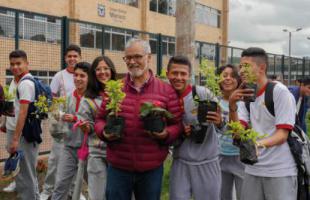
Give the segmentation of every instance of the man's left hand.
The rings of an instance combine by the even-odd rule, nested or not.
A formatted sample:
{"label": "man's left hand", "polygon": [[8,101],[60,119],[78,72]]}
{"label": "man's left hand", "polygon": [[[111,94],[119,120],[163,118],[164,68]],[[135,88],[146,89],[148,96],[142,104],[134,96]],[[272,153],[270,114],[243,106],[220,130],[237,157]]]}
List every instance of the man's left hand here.
{"label": "man's left hand", "polygon": [[165,128],[161,133],[153,132],[151,132],[147,131],[150,136],[156,139],[163,140],[167,138],[168,137],[168,133]]}
{"label": "man's left hand", "polygon": [[218,127],[220,127],[222,124],[222,116],[220,110],[216,111],[218,112],[210,112],[210,110],[207,114],[207,121],[211,123],[213,123]]}

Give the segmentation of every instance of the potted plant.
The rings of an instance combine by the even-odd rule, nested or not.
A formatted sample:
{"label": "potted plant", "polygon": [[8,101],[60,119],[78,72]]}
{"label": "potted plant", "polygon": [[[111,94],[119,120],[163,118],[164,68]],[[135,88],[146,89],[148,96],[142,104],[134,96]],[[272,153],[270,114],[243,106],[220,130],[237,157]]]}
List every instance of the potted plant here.
{"label": "potted plant", "polygon": [[252,65],[248,63],[245,63],[241,65],[240,73],[241,73],[243,81],[245,81],[244,89],[253,89],[254,91],[254,96],[248,97],[244,97],[244,99],[242,100],[249,102],[254,102],[256,98],[257,87],[256,80],[257,82],[257,78],[256,76],[253,72],[252,67]]}
{"label": "potted plant", "polygon": [[121,80],[116,80],[118,81],[113,80],[109,80],[105,85],[105,91],[108,97],[108,102],[106,106],[106,108],[109,112],[106,118],[106,125],[104,129],[106,134],[116,134],[114,135],[120,138],[125,125],[125,121],[123,117],[119,116],[118,114],[121,110],[121,104],[124,99],[126,95],[122,90],[123,86],[123,81]]}
{"label": "potted plant", "polygon": [[14,102],[16,90],[15,89],[13,93],[10,93],[9,88],[9,87],[7,84],[4,88],[4,98],[5,100],[3,104],[3,113],[6,113],[11,116],[12,114],[14,117]]}
{"label": "potted plant", "polygon": [[260,136],[260,134],[252,129],[245,129],[243,125],[239,122],[230,122],[226,125],[228,125],[228,129],[227,134],[232,134],[233,142],[234,140],[234,145],[239,147],[240,151],[240,159],[243,163],[252,165],[258,162],[256,145],[257,139],[261,139],[265,137],[266,137],[266,135]]}
{"label": "potted plant", "polygon": [[[207,59],[203,59],[200,66],[200,70],[202,74],[205,78],[205,82],[204,86],[205,86],[212,92],[213,96],[210,97],[215,97],[217,100],[217,97],[221,96],[221,92],[220,88],[219,83],[221,79],[219,78],[221,77],[216,74],[216,68]],[[202,123],[206,122],[206,116],[208,111],[214,112],[218,111],[217,110],[218,103],[216,101],[204,100],[199,99],[199,95],[195,95],[194,99],[198,104],[198,120],[201,124]]]}
{"label": "potted plant", "polygon": [[159,133],[163,131],[166,125],[166,119],[170,119],[174,117],[173,116],[170,112],[161,107],[161,102],[155,101],[153,102],[143,102],[140,108],[140,116],[143,121],[144,125],[144,129],[151,132],[155,132]]}
{"label": "potted plant", "polygon": [[47,96],[41,95],[39,95],[38,98],[39,99],[34,102],[35,109],[36,108],[34,112],[31,113],[34,117],[38,119],[43,120],[48,118],[48,115],[50,103],[46,97]]}
{"label": "potted plant", "polygon": [[62,117],[65,113],[62,111],[66,109],[66,97],[64,96],[62,97],[53,97],[51,105],[49,108],[49,111],[57,121],[62,118]]}

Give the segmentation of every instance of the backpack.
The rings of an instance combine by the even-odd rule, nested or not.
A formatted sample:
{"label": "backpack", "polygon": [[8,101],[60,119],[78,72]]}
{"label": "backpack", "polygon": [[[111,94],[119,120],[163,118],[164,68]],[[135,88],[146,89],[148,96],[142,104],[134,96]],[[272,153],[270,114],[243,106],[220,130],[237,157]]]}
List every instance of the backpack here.
{"label": "backpack", "polygon": [[[41,120],[47,118],[47,113],[40,112],[34,104],[36,102],[31,102],[29,105],[27,116],[25,122],[25,124],[22,131],[22,134],[28,143],[36,142],[40,144],[42,142],[41,133],[42,133]],[[40,95],[44,95],[46,98],[49,105],[52,101],[52,93],[50,87],[37,78],[28,76],[21,79],[23,80],[20,81],[28,80],[32,81],[34,83],[35,89],[35,101],[38,101],[38,99]],[[19,100],[19,94],[17,89],[17,97]]]}
{"label": "backpack", "polygon": [[[296,120],[293,129],[289,134],[287,141],[291,152],[295,161],[297,167],[298,173],[297,179],[298,181],[298,200],[310,200],[309,188],[310,172],[310,141],[306,133],[302,129],[299,122],[298,115],[299,109],[296,114]],[[267,109],[272,116],[275,116],[273,96],[273,91],[276,84],[275,82],[268,82],[266,87],[265,94],[265,105]],[[246,109],[250,114],[250,102],[245,102]]]}

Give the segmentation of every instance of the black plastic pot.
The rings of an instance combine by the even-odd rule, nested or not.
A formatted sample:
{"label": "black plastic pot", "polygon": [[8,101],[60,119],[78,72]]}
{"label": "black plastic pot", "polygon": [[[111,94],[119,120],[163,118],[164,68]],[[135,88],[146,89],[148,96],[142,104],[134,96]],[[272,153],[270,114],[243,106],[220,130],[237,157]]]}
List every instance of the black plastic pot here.
{"label": "black plastic pot", "polygon": [[198,117],[197,115],[199,123],[203,123],[207,121],[206,116],[208,111],[215,112],[217,111],[217,103],[213,101],[199,101],[198,106]]}
{"label": "black plastic pot", "polygon": [[252,165],[258,162],[257,154],[256,150],[257,152],[254,142],[251,140],[247,140],[249,141],[241,141],[239,142],[240,154],[240,158],[241,162],[245,163],[246,164]]}
{"label": "black plastic pot", "polygon": [[257,84],[251,83],[246,83],[244,87],[244,89],[253,89],[254,91],[254,96],[248,97],[244,97],[244,101],[247,102],[254,102],[256,98],[257,88]]}
{"label": "black plastic pot", "polygon": [[7,116],[15,116],[14,111],[14,102],[6,101],[4,102],[3,103],[3,114]]}
{"label": "black plastic pot", "polygon": [[166,125],[166,124],[162,117],[160,116],[148,116],[142,119],[143,121],[144,129],[151,132],[161,133],[164,129]]}
{"label": "black plastic pot", "polygon": [[206,136],[206,132],[208,127],[207,126],[203,126],[197,125],[195,126],[191,125],[191,132],[190,137],[195,143],[199,144],[203,143],[204,140]]}
{"label": "black plastic pot", "polygon": [[117,116],[118,117],[114,116],[108,115],[106,121],[106,125],[104,129],[106,134],[113,134],[119,137],[123,136],[122,135],[123,130],[125,126],[125,121],[123,117]]}

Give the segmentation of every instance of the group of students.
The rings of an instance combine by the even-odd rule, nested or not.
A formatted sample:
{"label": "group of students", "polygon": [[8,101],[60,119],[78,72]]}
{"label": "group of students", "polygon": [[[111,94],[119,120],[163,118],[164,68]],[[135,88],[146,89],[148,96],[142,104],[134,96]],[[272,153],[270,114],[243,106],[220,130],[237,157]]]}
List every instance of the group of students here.
{"label": "group of students", "polygon": [[[302,118],[304,119],[307,108],[306,96],[310,96],[310,81],[303,81],[301,88],[294,88],[296,100],[285,85],[279,82],[275,86],[273,96],[275,104],[275,116],[270,115],[264,104],[264,94],[268,80],[266,74],[268,63],[268,57],[265,51],[259,48],[250,48],[243,51],[240,64],[250,64],[257,79],[258,90],[255,102],[250,103],[250,113],[242,100],[248,96],[253,96],[253,91],[242,87],[243,76],[234,65],[226,65],[218,68],[217,72],[223,78],[220,84],[222,96],[216,98],[208,88],[189,84],[193,66],[186,56],[175,56],[170,59],[167,68],[167,78],[170,84],[158,79],[150,69],[151,53],[149,43],[144,40],[134,38],[127,42],[123,58],[129,71],[123,81],[124,85],[123,90],[126,96],[122,103],[119,115],[125,119],[125,125],[121,138],[105,132],[108,110],[106,106],[109,100],[104,88],[107,81],[116,79],[116,69],[112,61],[105,55],[97,57],[92,64],[81,62],[81,49],[75,45],[69,45],[65,52],[66,68],[55,75],[50,85],[54,98],[66,96],[66,104],[60,114],[56,113],[50,120],[49,129],[53,139],[53,144],[48,161],[48,170],[42,192],[39,194],[35,168],[37,160],[39,144],[29,143],[23,139],[22,131],[29,103],[35,100],[35,87],[32,81],[24,80],[29,75],[27,56],[23,50],[13,51],[10,55],[10,69],[14,77],[10,87],[15,88],[19,94],[15,99],[15,118],[7,121],[7,148],[11,154],[21,149],[24,155],[20,162],[20,171],[16,179],[17,192],[22,200],[39,199],[66,200],[74,187],[78,166],[78,150],[82,145],[84,133],[89,133],[88,143],[89,149],[87,168],[84,179],[88,185],[89,200],[113,199],[118,200],[142,199],[151,200],[159,200],[162,186],[163,164],[172,145],[173,147],[173,160],[170,172],[169,197],[173,200],[188,200],[192,198],[199,200],[231,200],[235,189],[237,199],[248,200],[297,200],[297,169],[286,140],[295,123],[296,103],[298,101],[303,110]],[[260,133],[269,135],[255,144],[258,151],[258,162],[253,165],[246,165],[240,162],[238,147],[234,146],[232,137],[226,134],[228,121],[239,121]],[[171,113],[175,117],[166,120],[166,126],[161,133],[145,131],[140,115],[140,107],[143,102],[154,102]],[[202,100],[210,100],[218,102],[217,111],[205,115],[207,122],[200,124],[200,131],[204,132],[204,136],[198,140],[193,135],[198,124],[195,94]],[[79,129],[72,128],[79,121]]]}

